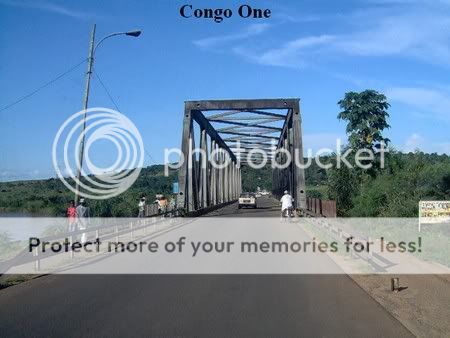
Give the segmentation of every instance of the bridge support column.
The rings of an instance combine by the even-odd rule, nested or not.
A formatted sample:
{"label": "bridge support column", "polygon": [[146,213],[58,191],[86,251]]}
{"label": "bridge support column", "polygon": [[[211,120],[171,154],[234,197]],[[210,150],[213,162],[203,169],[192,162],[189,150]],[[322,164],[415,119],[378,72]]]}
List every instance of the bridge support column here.
{"label": "bridge support column", "polygon": [[[236,196],[235,170],[237,159],[228,146],[193,102],[186,102],[183,122],[182,143],[182,161],[179,172],[179,194],[177,200],[177,206],[184,209],[189,213],[234,200]],[[199,149],[195,148],[196,141],[194,123],[198,124],[200,132],[197,139],[199,145]]]}
{"label": "bridge support column", "polygon": [[[302,136],[299,99],[262,99],[260,100],[230,100],[190,101],[185,102],[182,141],[182,148],[183,160],[179,172],[179,194],[177,202],[179,208],[183,208],[188,212],[196,212],[237,199],[242,191],[242,179],[240,163],[228,144],[241,142],[248,147],[243,147],[245,153],[249,154],[251,149],[258,148],[270,153],[269,159],[283,165],[291,154],[292,163],[274,168],[272,178],[274,196],[280,197],[284,190],[288,190],[294,197],[297,208],[302,209],[306,208],[305,184],[304,169],[295,165],[295,157],[299,164],[303,164]],[[268,141],[278,140],[277,149],[282,152],[273,156],[273,144]],[[215,130],[211,123],[225,123],[231,126]],[[284,121],[283,128],[267,124],[277,121]],[[220,111],[213,115],[203,115],[202,111]],[[278,110],[287,111],[287,115],[275,113],[269,110]],[[221,134],[235,135],[226,139],[221,138]],[[266,135],[281,132],[279,137]],[[262,160],[260,155],[251,158]],[[200,149],[195,149],[195,144],[199,145]],[[195,132],[200,130],[196,138]],[[247,158],[243,163],[249,163]],[[230,116],[245,113],[239,116]]]}
{"label": "bridge support column", "polygon": [[[300,210],[306,210],[305,178],[303,165],[304,163],[303,155],[302,134],[299,102],[297,99],[290,107],[280,136],[274,161],[282,168],[274,168],[272,176],[272,191],[276,198],[280,198],[286,189],[294,198],[296,208]],[[284,167],[283,165],[287,159],[287,152],[291,157],[290,165]]]}
{"label": "bridge support column", "polygon": [[304,165],[303,149],[301,120],[299,103],[297,100],[297,104],[293,108],[292,124],[293,134],[293,150],[297,157],[298,157],[297,161],[299,165],[293,165],[293,185],[295,188],[294,196],[297,209],[306,210],[306,196],[305,177],[303,165]]}
{"label": "bridge support column", "polygon": [[[217,170],[214,165],[210,164],[210,169],[209,167],[210,173],[210,205],[216,205],[217,203]],[[214,140],[211,141],[210,158],[212,163],[216,163],[217,161],[215,152],[216,148],[216,144]]]}
{"label": "bridge support column", "polygon": [[201,165],[200,172],[200,191],[201,207],[204,208],[208,207],[209,198],[208,197],[209,193],[208,174],[208,168],[209,162],[208,155],[207,142],[206,133],[205,129],[202,129],[200,139],[200,167]]}

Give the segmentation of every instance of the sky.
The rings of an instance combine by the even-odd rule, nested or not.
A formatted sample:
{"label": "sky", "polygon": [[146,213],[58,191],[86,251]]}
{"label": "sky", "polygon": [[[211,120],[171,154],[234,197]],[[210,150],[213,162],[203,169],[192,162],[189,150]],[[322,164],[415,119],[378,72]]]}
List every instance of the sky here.
{"label": "sky", "polygon": [[[337,103],[346,92],[374,89],[385,94],[391,104],[389,121],[391,128],[385,132],[396,149],[404,151],[417,150],[450,154],[450,1],[393,0],[317,1],[245,1],[254,8],[271,9],[272,15],[267,19],[240,18],[237,14],[238,7],[245,2],[223,1],[40,1],[0,0],[0,110],[78,64],[87,57],[90,31],[94,22],[97,26],[96,40],[112,32],[142,29],[144,34],[137,38],[121,36],[106,40],[96,52],[95,69],[108,91],[108,95],[96,76],[92,78],[89,107],[119,108],[139,129],[145,148],[145,165],[162,163],[164,158],[163,148],[180,147],[184,101],[203,99],[265,98],[297,97],[301,99],[302,124],[305,148],[335,147],[336,137],[346,139],[344,122],[337,119],[339,108]],[[69,116],[81,110],[86,66],[82,63],[60,79],[20,102],[0,112],[0,181],[54,177],[51,152],[53,140],[59,128]],[[231,8],[234,16],[217,24],[211,19],[181,18],[179,8],[185,4],[192,4],[194,8]],[[100,144],[94,157],[101,164],[109,163],[115,154],[106,146]]]}

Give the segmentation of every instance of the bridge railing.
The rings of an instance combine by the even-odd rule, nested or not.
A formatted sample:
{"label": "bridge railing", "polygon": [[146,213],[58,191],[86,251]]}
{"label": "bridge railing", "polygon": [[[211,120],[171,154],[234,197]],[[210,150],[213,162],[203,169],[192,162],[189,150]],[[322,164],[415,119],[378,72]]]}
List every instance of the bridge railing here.
{"label": "bridge railing", "polygon": [[[146,205],[146,217],[142,218],[133,218],[132,220],[122,221],[119,217],[113,225],[106,219],[105,224],[94,226],[88,226],[84,229],[79,229],[72,231],[63,231],[56,234],[38,238],[41,242],[58,240],[68,238],[71,243],[79,240],[80,236],[84,236],[87,241],[97,240],[101,237],[103,240],[113,238],[118,242],[120,237],[127,234],[132,241],[135,237],[135,235],[140,229],[143,232],[140,237],[153,234],[163,229],[157,225],[162,224],[167,224],[164,219],[176,217],[184,212],[176,208],[171,207],[158,213],[158,208],[155,209],[153,205]],[[12,258],[0,262],[0,275],[12,267],[28,263],[34,261],[35,270],[40,271],[41,260],[60,254],[66,253],[63,251],[56,253],[42,252],[40,247],[36,247],[31,253],[27,247],[19,252]],[[66,223],[67,219],[61,218],[62,222],[60,227],[67,227]],[[74,258],[74,251],[69,250],[70,258]]]}
{"label": "bridge railing", "polygon": [[[312,224],[324,231],[339,243],[344,244],[351,239],[353,243],[371,243],[373,239],[366,235],[348,227],[341,219],[329,220],[322,218],[316,218],[312,220]],[[376,272],[386,272],[388,268],[393,266],[394,263],[373,250],[368,251],[366,250],[355,250],[355,246],[349,244],[351,258],[358,258],[368,263]]]}
{"label": "bridge railing", "polygon": [[331,217],[337,217],[336,201],[332,200],[324,200],[317,198],[307,197],[306,203],[307,205],[307,211],[316,215],[317,216],[321,216],[330,218]]}
{"label": "bridge railing", "polygon": [[160,209],[156,203],[152,203],[154,204],[147,204],[145,207],[145,211],[144,213],[145,217],[152,217],[161,215],[172,216],[178,216],[180,209],[173,205],[167,205],[167,206]]}

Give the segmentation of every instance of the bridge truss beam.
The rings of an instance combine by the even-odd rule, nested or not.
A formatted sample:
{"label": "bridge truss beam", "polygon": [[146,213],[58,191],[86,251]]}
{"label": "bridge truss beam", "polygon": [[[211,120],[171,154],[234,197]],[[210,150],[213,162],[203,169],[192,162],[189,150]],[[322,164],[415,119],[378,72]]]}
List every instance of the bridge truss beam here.
{"label": "bridge truss beam", "polygon": [[[252,148],[257,148],[267,153],[268,165],[272,165],[273,170],[272,181],[272,193],[279,198],[286,189],[293,195],[297,208],[306,210],[305,179],[304,170],[293,161],[297,153],[297,164],[303,164],[302,136],[299,99],[258,99],[256,100],[225,100],[185,101],[182,141],[182,153],[184,158],[179,173],[179,192],[177,205],[190,213],[201,211],[236,200],[242,191],[241,165],[248,165],[251,160],[260,160],[259,154],[251,154],[250,158],[240,158],[247,155]],[[289,165],[282,168],[280,165],[286,162],[287,151],[293,160]],[[216,128],[212,126],[215,122],[226,128]],[[284,120],[282,128],[273,124]],[[199,143],[200,152],[195,147],[196,137]],[[234,135],[224,140],[221,134]],[[236,143],[247,145],[237,150]]]}

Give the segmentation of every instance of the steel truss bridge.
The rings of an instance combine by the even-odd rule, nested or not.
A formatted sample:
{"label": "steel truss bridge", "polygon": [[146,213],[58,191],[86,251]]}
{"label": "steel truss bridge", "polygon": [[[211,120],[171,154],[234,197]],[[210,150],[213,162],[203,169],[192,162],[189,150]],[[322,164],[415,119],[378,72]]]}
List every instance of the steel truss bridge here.
{"label": "steel truss bridge", "polygon": [[[278,198],[286,189],[293,195],[297,209],[304,211],[306,207],[305,180],[303,165],[302,131],[299,98],[290,99],[254,99],[185,101],[182,137],[182,162],[179,172],[179,193],[177,202],[178,208],[182,208],[189,214],[205,211],[236,200],[242,191],[241,166],[251,163],[261,165],[272,165],[272,194]],[[287,162],[289,154],[292,160]]]}

